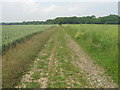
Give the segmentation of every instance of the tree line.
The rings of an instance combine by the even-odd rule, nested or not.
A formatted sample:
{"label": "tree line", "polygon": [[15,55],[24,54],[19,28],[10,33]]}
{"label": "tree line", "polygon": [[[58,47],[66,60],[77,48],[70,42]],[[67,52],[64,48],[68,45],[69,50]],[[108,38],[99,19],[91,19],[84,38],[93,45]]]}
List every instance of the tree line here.
{"label": "tree line", "polygon": [[5,25],[30,25],[34,24],[32,25],[46,24],[120,24],[119,19],[120,16],[111,14],[110,15],[101,17],[98,17],[98,18],[94,15],[90,16],[76,17],[77,16],[69,17],[58,17],[54,19],[49,19],[45,21],[26,21],[14,23],[7,23],[3,22],[0,24]]}

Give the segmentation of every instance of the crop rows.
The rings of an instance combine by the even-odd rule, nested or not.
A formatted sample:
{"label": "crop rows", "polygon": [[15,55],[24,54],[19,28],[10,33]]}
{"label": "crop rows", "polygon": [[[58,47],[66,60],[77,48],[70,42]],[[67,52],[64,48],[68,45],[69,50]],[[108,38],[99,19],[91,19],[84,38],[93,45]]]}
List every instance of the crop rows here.
{"label": "crop rows", "polygon": [[9,25],[5,25],[7,26],[2,26],[2,43],[3,49],[11,45],[12,44],[13,44],[20,41],[21,39],[25,39],[25,37],[30,36],[41,31],[46,29],[50,27],[50,25],[37,25],[39,26],[31,25],[13,25],[15,26],[11,25],[12,26]]}

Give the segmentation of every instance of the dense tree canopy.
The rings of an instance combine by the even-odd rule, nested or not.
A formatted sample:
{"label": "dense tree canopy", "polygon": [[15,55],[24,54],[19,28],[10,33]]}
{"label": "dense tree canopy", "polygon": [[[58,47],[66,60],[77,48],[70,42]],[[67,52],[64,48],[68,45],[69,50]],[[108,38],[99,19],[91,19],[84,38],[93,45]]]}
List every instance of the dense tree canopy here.
{"label": "dense tree canopy", "polygon": [[17,23],[4,23],[4,22],[1,24],[6,25],[28,25],[35,24],[33,25],[46,24],[119,24],[120,23],[119,20],[119,16],[118,15],[114,15],[110,14],[109,16],[99,17],[97,19],[97,17],[93,15],[91,16],[77,17],[76,16],[70,17],[58,17],[54,19],[49,19],[45,21],[25,21]]}

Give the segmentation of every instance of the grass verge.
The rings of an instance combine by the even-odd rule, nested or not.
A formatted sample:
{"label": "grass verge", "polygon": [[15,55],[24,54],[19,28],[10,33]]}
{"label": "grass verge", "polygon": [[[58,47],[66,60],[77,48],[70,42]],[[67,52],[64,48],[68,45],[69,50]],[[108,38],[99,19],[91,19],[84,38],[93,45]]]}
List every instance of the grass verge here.
{"label": "grass verge", "polygon": [[106,74],[112,77],[112,78],[117,84],[118,80],[118,34],[117,36],[118,32],[117,25],[69,25],[64,27],[68,34],[70,34],[73,39],[87,52],[85,53],[88,53],[96,62],[97,63],[103,67],[106,71],[105,74]]}

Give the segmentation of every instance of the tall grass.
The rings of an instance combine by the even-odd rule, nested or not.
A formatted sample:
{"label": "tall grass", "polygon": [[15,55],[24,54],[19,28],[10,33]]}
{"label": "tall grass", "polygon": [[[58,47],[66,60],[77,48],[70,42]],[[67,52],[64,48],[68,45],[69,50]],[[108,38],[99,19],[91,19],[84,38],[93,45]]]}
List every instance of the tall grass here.
{"label": "tall grass", "polygon": [[104,68],[105,68],[106,72],[106,74],[110,75],[116,83],[117,81],[118,83],[118,26],[116,25],[97,25],[91,24],[93,25],[64,25],[67,31],[72,37],[73,38],[79,43],[81,47],[83,47],[84,50],[100,65]]}

